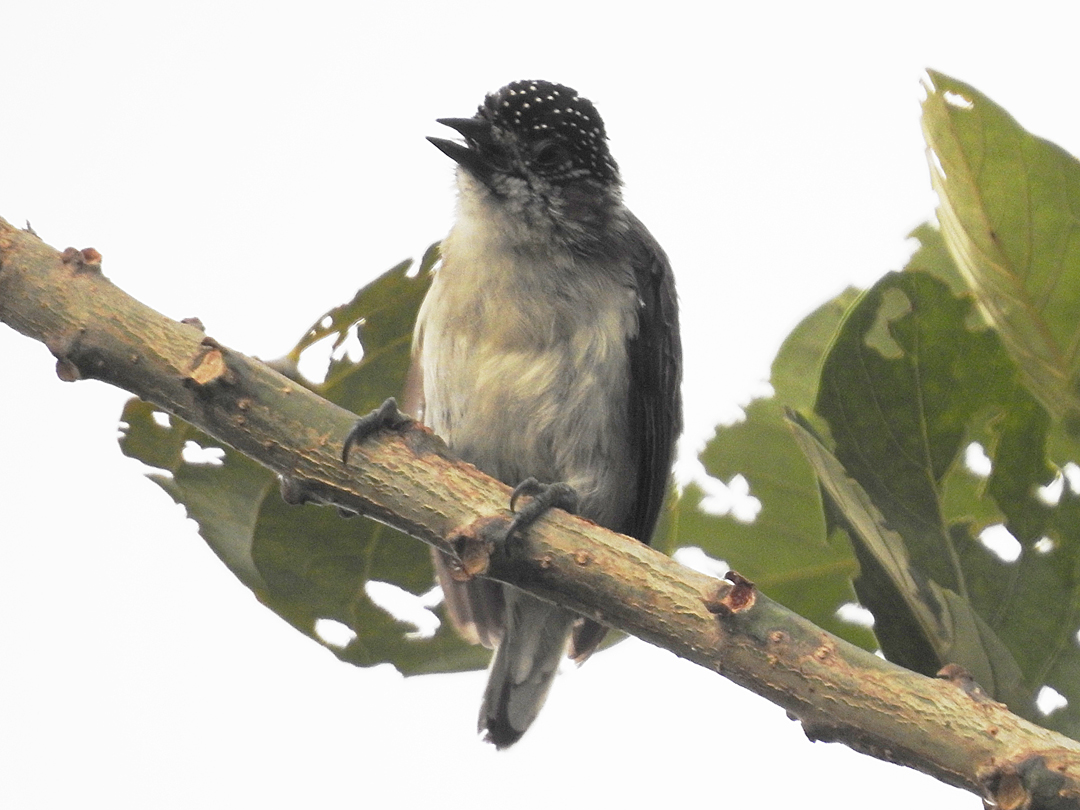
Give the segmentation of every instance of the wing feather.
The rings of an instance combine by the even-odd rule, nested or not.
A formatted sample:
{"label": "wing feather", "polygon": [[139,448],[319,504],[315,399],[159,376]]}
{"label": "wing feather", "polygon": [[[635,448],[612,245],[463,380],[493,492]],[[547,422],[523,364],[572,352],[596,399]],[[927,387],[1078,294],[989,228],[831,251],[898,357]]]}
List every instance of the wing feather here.
{"label": "wing feather", "polygon": [[[629,434],[636,458],[636,491],[632,506],[617,530],[647,544],[651,541],[669,485],[677,440],[682,428],[681,382],[682,374],[682,354],[678,318],[678,307],[672,270],[666,254],[640,221],[628,213],[630,219],[629,254],[639,299],[638,326],[628,345],[630,375],[628,396]],[[591,619],[584,619],[575,626],[569,655],[580,664],[600,645],[608,629]]]}

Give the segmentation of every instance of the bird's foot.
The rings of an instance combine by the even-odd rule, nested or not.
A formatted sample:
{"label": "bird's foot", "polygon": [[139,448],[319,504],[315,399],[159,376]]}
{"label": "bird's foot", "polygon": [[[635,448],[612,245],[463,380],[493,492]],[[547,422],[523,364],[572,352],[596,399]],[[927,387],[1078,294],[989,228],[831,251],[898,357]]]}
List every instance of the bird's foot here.
{"label": "bird's foot", "polygon": [[344,440],[342,451],[342,461],[347,464],[349,454],[353,448],[375,433],[382,429],[398,431],[414,422],[413,418],[399,411],[395,398],[391,397],[384,401],[380,406],[369,413],[357,419]]}
{"label": "bird's foot", "polygon": [[[515,513],[504,539],[509,541],[533,524],[542,515],[551,508],[559,508],[572,513],[576,512],[579,504],[579,495],[572,486],[564,482],[558,482],[545,484],[531,477],[518,484],[513,491],[510,501],[510,509]],[[530,500],[521,509],[517,509],[517,500],[523,496],[529,496]]]}

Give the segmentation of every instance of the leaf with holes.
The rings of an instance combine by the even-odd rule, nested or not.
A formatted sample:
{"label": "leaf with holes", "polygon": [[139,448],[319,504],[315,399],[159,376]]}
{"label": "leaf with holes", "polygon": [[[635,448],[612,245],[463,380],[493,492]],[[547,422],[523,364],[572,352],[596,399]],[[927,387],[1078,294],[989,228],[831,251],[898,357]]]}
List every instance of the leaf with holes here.
{"label": "leaf with holes", "polygon": [[851,581],[858,568],[849,543],[842,531],[831,531],[824,517],[819,486],[784,417],[784,406],[810,410],[816,395],[818,369],[846,309],[858,294],[850,289],[809,315],[786,339],[771,368],[775,396],[754,401],[747,407],[745,421],[718,429],[701,454],[701,460],[710,477],[727,482],[739,474],[749,483],[750,493],[761,502],[761,510],[752,522],[740,521],[730,514],[710,514],[705,492],[699,484],[688,485],[677,507],[677,545],[697,547],[754,581],[765,593],[826,629],[871,649],[876,646],[871,632],[841,620],[836,613],[842,605],[856,601]]}
{"label": "leaf with holes", "polygon": [[[201,535],[229,568],[265,604],[299,630],[328,647],[342,659],[363,666],[390,662],[405,674],[483,668],[489,653],[462,641],[443,620],[432,636],[418,637],[412,625],[394,616],[371,599],[368,583],[384,582],[415,595],[430,589],[434,578],[427,546],[378,523],[361,518],[343,521],[334,510],[316,506],[288,507],[280,497],[276,475],[225,446],[219,463],[201,463],[186,459],[185,447],[218,448],[221,444],[177,418],[160,419],[151,405],[134,399],[124,408],[121,444],[123,451],[157,469],[151,475],[198,523]],[[359,291],[352,301],[323,315],[277,367],[334,402],[357,412],[365,412],[402,388],[407,368],[412,325],[426,290],[437,252],[428,251],[417,275],[409,274],[410,263],[402,263]],[[328,337],[336,350],[353,330],[359,330],[364,354],[360,361],[331,355],[323,383],[310,384],[296,371],[302,356]],[[345,624],[355,636],[330,643],[316,631],[321,619]]]}
{"label": "leaf with holes", "polygon": [[[851,309],[824,365],[816,410],[827,423],[842,473],[821,473],[837,509],[851,529],[862,571],[855,585],[861,600],[876,616],[875,629],[887,656],[930,675],[946,662],[965,665],[982,685],[1024,716],[1074,735],[1080,731],[1080,677],[1050,684],[1071,701],[1068,709],[1044,718],[1034,704],[1051,671],[1075,674],[1080,655],[1075,636],[1080,619],[1080,586],[1076,579],[1080,556],[1067,519],[1075,499],[1068,493],[1055,509],[1036,494],[1055,477],[1047,449],[1053,425],[994,332],[980,321],[970,299],[955,296],[944,282],[924,272],[911,271],[886,275]],[[993,524],[1004,524],[1020,543],[1019,559],[1006,561],[977,539]],[[965,449],[972,440],[982,445],[992,465],[989,478],[981,478],[964,465]],[[855,492],[863,492],[873,509],[856,508]],[[1054,550],[1048,554],[1036,548],[1045,535]]]}
{"label": "leaf with holes", "polygon": [[924,134],[929,149],[932,182],[939,198],[938,216],[948,249],[990,324],[997,330],[1010,356],[1017,362],[1032,391],[1055,417],[1080,417],[1080,225],[1080,163],[1057,145],[1026,132],[1006,111],[971,86],[931,70],[922,119]]}

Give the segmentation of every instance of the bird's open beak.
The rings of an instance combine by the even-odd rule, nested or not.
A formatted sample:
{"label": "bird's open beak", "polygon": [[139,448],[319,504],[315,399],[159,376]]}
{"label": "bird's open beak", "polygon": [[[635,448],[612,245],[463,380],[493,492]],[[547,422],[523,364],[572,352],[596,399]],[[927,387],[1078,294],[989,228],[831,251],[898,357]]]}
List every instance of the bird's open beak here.
{"label": "bird's open beak", "polygon": [[482,179],[490,175],[494,167],[490,157],[490,148],[493,144],[490,122],[476,118],[442,118],[437,122],[458,131],[466,140],[465,144],[441,138],[429,137],[429,141],[459,165],[469,170]]}

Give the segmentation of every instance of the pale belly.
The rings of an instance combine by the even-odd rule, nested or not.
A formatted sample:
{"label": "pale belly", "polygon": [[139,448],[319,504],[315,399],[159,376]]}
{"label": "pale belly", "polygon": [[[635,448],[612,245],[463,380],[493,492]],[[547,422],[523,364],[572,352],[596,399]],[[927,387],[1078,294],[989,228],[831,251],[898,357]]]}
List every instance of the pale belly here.
{"label": "pale belly", "polygon": [[[636,483],[628,433],[627,305],[612,295],[609,308],[565,319],[556,328],[538,329],[535,306],[527,316],[512,307],[478,306],[450,309],[426,306],[421,324],[426,423],[461,457],[511,486],[532,475],[543,482],[565,481],[574,487],[581,499],[579,513],[604,525],[617,526],[628,511]],[[547,314],[559,318],[558,306],[552,305]]]}

